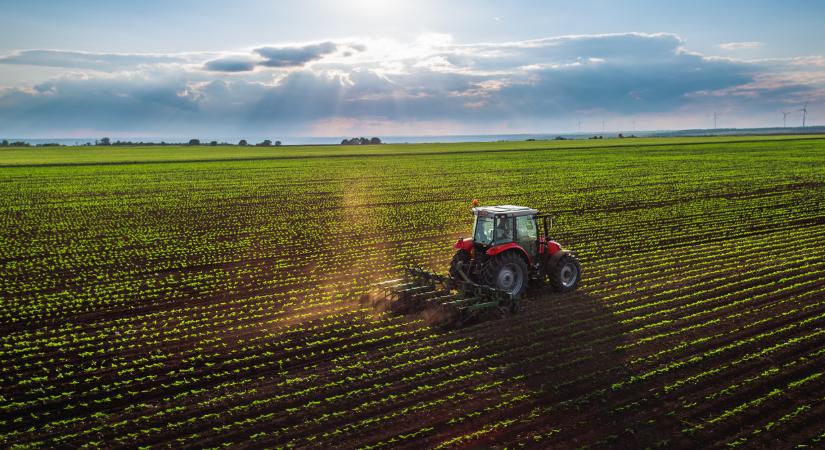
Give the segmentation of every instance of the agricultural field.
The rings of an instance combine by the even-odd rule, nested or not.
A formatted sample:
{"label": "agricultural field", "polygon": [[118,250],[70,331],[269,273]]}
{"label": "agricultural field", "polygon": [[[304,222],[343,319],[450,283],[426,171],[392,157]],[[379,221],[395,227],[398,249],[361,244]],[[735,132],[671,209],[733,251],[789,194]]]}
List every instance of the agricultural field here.
{"label": "agricultural field", "polygon": [[[0,447],[200,448],[233,445],[254,448],[581,448],[823,447],[825,438],[825,137],[804,136],[791,138],[711,138],[457,144],[255,148],[215,147],[10,149],[0,151]],[[421,316],[398,316],[374,310],[366,300],[375,282],[394,277],[409,263],[445,272],[455,239],[470,232],[472,198],[486,205],[505,203],[535,207],[555,215],[554,238],[578,254],[585,274],[577,291],[565,295],[532,290],[516,316],[459,329],[432,328]]]}

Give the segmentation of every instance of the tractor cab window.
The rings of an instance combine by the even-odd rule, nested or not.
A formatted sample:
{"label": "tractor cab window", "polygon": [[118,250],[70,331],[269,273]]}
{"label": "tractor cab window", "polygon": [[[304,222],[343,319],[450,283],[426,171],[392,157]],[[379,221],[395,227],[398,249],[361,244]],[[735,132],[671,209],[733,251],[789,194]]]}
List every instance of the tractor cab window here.
{"label": "tractor cab window", "polygon": [[538,237],[536,219],[532,216],[521,216],[516,218],[516,234],[518,243],[531,257],[535,256],[537,248],[537,241]]}
{"label": "tractor cab window", "polygon": [[511,242],[513,243],[515,227],[513,218],[507,218],[503,217],[497,218],[476,216],[474,227],[474,242],[485,245],[496,245]]}
{"label": "tractor cab window", "polygon": [[493,240],[493,235],[494,221],[492,218],[476,216],[474,226],[474,242],[485,245],[490,245]]}
{"label": "tractor cab window", "polygon": [[506,218],[502,217],[495,220],[494,238],[494,242],[497,244],[505,243],[513,241],[513,218]]}

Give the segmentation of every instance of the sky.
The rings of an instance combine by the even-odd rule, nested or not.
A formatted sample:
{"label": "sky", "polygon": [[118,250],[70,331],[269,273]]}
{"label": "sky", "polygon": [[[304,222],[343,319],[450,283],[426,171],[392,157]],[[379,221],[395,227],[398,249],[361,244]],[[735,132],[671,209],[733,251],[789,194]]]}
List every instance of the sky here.
{"label": "sky", "polygon": [[346,1],[200,0],[90,1],[0,0],[0,137],[41,138],[110,137],[284,136],[424,135],[587,132],[711,128],[717,113],[719,127],[782,127],[784,111],[788,126],[800,126],[807,102],[807,124],[825,124],[825,1],[692,1],[646,0],[510,1],[350,0]]}

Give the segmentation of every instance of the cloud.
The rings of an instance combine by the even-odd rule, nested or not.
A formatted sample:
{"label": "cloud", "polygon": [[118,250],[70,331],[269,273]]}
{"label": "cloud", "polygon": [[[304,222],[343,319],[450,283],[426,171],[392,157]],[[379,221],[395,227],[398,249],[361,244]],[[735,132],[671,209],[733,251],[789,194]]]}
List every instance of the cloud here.
{"label": "cloud", "polygon": [[145,74],[140,76],[91,78],[79,76],[65,77],[37,85],[28,90],[14,89],[0,95],[0,120],[12,123],[14,128],[2,130],[12,134],[43,130],[46,123],[52,129],[68,130],[80,128],[123,129],[139,130],[152,128],[159,122],[197,119],[199,112],[198,98],[187,90],[187,83],[180,78],[155,74]]}
{"label": "cloud", "polygon": [[673,128],[697,126],[686,118],[704,121],[708,109],[761,120],[801,98],[825,99],[825,65],[820,55],[803,59],[746,61],[707,56],[688,51],[681,36],[667,33],[624,33],[555,37],[513,42],[456,44],[448,34],[427,34],[407,43],[382,39],[349,39],[302,44],[261,46],[244,52],[159,55],[118,59],[103,55],[85,59],[81,68],[73,52],[49,56],[49,64],[63,64],[83,70],[33,85],[19,85],[0,90],[0,135],[68,134],[77,129],[116,130],[126,133],[185,135],[201,133],[321,134],[326,124],[334,135],[347,126],[378,130],[408,130],[400,124],[442,124],[438,132],[575,129],[575,117],[619,120],[626,117],[645,118],[659,126],[673,120]]}
{"label": "cloud", "polygon": [[264,67],[281,69],[302,67],[309,63],[320,60],[326,56],[340,51],[343,57],[351,56],[355,52],[362,52],[366,50],[366,45],[357,43],[345,45],[329,41],[319,43],[300,46],[268,46],[254,49],[252,55],[236,55],[223,57],[205,62],[204,67],[208,71],[229,72],[241,72],[252,71],[257,67]]}
{"label": "cloud", "polygon": [[253,50],[265,59],[261,62],[261,66],[281,68],[302,66],[307,63],[321,58],[325,55],[335,52],[338,47],[335,43],[327,41],[322,43],[297,47],[263,47]]}
{"label": "cloud", "polygon": [[763,42],[749,41],[743,42],[735,42],[723,43],[718,46],[724,50],[744,50],[755,49],[763,46]]}
{"label": "cloud", "polygon": [[53,50],[27,50],[0,57],[0,64],[12,64],[85,69],[104,71],[121,70],[149,64],[174,63],[182,63],[187,60],[179,55],[129,54],[81,52]]}
{"label": "cloud", "polygon": [[204,68],[209,71],[226,72],[241,72],[252,71],[260,62],[257,60],[244,56],[230,56],[208,61],[204,64]]}

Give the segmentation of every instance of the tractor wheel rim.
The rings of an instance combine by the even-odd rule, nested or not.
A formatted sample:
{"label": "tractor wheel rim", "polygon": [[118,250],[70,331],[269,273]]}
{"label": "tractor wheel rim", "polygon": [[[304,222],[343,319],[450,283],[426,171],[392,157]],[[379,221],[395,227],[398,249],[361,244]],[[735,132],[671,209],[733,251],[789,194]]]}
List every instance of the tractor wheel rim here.
{"label": "tractor wheel rim", "polygon": [[500,270],[498,276],[498,284],[499,288],[508,292],[513,292],[519,290],[522,282],[520,272],[509,265],[507,265]]}
{"label": "tractor wheel rim", "polygon": [[577,271],[572,263],[567,263],[562,269],[560,275],[561,284],[565,287],[571,287],[575,283],[577,276]]}

